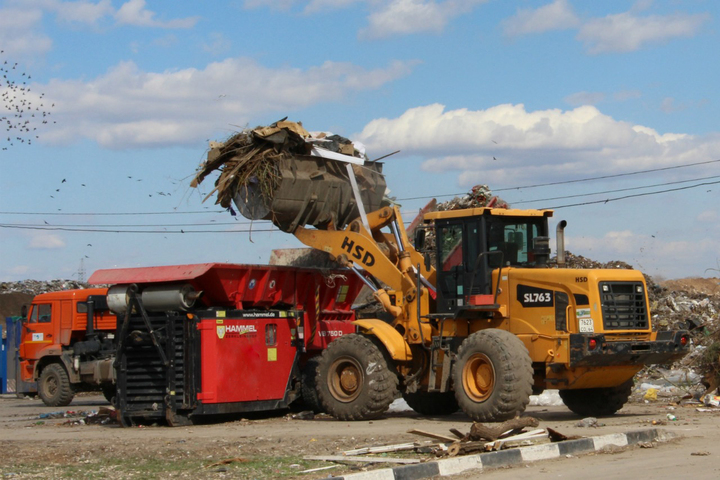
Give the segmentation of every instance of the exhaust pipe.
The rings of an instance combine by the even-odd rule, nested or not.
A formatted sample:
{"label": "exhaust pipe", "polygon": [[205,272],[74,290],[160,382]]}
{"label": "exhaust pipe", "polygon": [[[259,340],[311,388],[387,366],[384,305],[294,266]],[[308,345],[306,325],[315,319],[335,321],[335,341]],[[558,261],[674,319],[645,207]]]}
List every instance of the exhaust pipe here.
{"label": "exhaust pipe", "polygon": [[567,225],[567,220],[563,220],[558,223],[556,230],[557,254],[557,266],[564,266],[566,262],[565,254],[564,237],[564,230]]}

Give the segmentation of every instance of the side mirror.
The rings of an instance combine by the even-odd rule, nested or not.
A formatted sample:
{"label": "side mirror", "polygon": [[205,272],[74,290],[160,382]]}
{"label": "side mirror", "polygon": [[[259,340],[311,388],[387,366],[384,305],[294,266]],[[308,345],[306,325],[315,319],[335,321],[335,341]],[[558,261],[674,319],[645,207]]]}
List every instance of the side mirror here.
{"label": "side mirror", "polygon": [[27,305],[22,305],[21,309],[20,316],[23,320],[26,320],[27,318],[27,313],[28,309]]}
{"label": "side mirror", "polygon": [[418,228],[415,233],[415,239],[414,243],[416,251],[417,250],[422,250],[425,246],[425,242],[426,232],[423,228]]}

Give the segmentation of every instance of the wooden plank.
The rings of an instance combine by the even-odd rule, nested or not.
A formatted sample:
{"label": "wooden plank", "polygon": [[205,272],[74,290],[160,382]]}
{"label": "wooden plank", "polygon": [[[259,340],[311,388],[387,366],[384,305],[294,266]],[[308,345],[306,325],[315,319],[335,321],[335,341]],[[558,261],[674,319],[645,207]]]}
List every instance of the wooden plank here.
{"label": "wooden plank", "polygon": [[414,429],[407,432],[408,433],[423,436],[435,439],[446,443],[450,443],[455,442],[457,438],[425,431]]}
{"label": "wooden plank", "polygon": [[414,443],[406,443],[402,444],[398,444],[382,446],[371,447],[367,447],[345,451],[344,450],[343,455],[351,456],[372,453],[383,453],[401,451],[408,450],[412,450],[421,445]]}
{"label": "wooden plank", "polygon": [[349,461],[371,463],[385,463],[408,464],[413,464],[420,463],[421,459],[408,459],[385,457],[354,456],[334,455],[329,455],[327,456],[304,456],[304,460],[319,460],[326,461],[345,462]]}

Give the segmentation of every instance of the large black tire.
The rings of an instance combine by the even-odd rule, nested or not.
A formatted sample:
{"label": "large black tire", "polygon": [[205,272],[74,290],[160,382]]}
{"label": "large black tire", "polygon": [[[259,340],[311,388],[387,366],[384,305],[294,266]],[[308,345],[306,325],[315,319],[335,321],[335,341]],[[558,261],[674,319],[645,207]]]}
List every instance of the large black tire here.
{"label": "large black tire", "polygon": [[365,420],[377,418],[385,412],[397,396],[398,378],[394,371],[389,370],[388,362],[379,347],[367,338],[357,334],[349,334],[332,341],[323,352],[318,363],[316,382],[319,399],[324,410],[339,420]]}
{"label": "large black tire", "polygon": [[403,398],[414,411],[423,415],[434,416],[439,416],[450,415],[458,411],[460,408],[453,392],[415,392],[413,393],[403,393]]}
{"label": "large black tire", "polygon": [[612,415],[622,408],[628,400],[631,394],[633,385],[633,380],[631,379],[619,386],[615,387],[587,389],[560,390],[559,395],[567,407],[573,412],[584,417],[592,416],[596,417]]}
{"label": "large black tire", "polygon": [[485,422],[498,422],[511,419],[525,410],[532,392],[533,374],[532,363],[527,349],[519,338],[507,331],[495,329],[487,329],[473,334],[464,340],[459,349],[453,371],[453,379],[456,398],[461,409],[474,421]]}
{"label": "large black tire", "polygon": [[116,394],[116,385],[113,383],[102,383],[101,387],[103,395],[110,404],[114,406],[114,401]]}
{"label": "large black tire", "polygon": [[74,392],[67,373],[64,367],[58,363],[54,363],[46,366],[42,371],[38,383],[38,393],[45,405],[56,407],[69,405],[74,397]]}
{"label": "large black tire", "polygon": [[301,387],[302,407],[307,410],[311,410],[315,413],[319,413],[323,411],[318,394],[317,383],[317,371],[320,360],[320,355],[309,359],[305,366],[303,368],[301,374]]}

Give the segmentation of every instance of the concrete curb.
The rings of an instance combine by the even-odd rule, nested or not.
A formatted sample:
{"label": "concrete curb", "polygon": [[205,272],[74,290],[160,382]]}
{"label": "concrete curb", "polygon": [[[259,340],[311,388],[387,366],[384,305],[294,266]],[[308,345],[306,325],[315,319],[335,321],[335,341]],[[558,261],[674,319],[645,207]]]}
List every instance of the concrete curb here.
{"label": "concrete curb", "polygon": [[517,465],[527,462],[557,458],[567,455],[575,455],[598,451],[608,446],[622,447],[639,443],[667,439],[665,432],[653,428],[647,429],[560,442],[525,447],[451,458],[429,462],[375,470],[335,477],[330,477],[329,480],[415,480],[437,476],[453,475],[469,470],[480,470],[484,468],[496,468]]}

